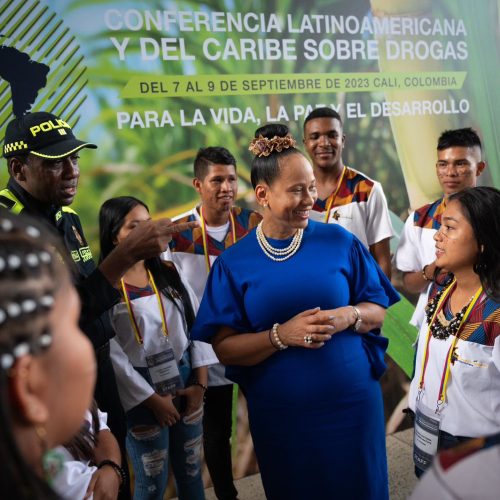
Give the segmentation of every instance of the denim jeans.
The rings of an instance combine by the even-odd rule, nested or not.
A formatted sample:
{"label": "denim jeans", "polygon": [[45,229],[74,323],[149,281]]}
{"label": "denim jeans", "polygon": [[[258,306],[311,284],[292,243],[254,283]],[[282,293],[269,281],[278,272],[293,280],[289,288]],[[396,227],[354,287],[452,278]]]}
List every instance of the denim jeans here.
{"label": "denim jeans", "polygon": [[[135,475],[134,500],[163,500],[168,480],[169,463],[172,464],[179,500],[201,500],[205,499],[201,471],[200,455],[202,443],[202,428],[203,406],[193,414],[184,417],[174,425],[169,427],[160,427],[153,413],[143,405],[139,405],[126,413],[127,425],[127,436],[126,440],[127,450],[131,460]],[[185,385],[191,373],[189,356],[186,352],[178,368]],[[151,383],[147,369],[137,369],[147,381]]]}

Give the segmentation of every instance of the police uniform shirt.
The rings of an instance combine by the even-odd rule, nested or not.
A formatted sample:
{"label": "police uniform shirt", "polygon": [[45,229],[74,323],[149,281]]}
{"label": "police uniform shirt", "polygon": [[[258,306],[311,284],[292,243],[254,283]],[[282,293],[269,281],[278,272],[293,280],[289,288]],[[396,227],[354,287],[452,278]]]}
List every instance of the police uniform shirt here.
{"label": "police uniform shirt", "polygon": [[0,204],[15,213],[25,213],[45,221],[49,227],[54,228],[62,239],[74,265],[72,267],[75,284],[81,299],[82,307],[80,322],[81,327],[93,343],[96,350],[107,342],[114,334],[106,316],[100,316],[120,300],[120,294],[107,280],[96,266],[89,246],[85,238],[78,214],[70,208],[43,204],[37,200],[12,179],[10,179],[6,189],[0,191]]}

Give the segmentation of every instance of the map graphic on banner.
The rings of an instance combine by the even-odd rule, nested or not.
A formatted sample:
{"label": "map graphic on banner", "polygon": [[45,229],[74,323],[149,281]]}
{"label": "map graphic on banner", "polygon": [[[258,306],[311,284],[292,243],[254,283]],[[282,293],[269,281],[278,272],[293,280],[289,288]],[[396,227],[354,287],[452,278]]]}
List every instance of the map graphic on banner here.
{"label": "map graphic on banner", "polygon": [[0,45],[0,78],[9,83],[12,103],[12,111],[15,117],[19,117],[28,112],[38,96],[40,90],[44,88],[47,82],[47,74],[50,69],[47,65],[35,62],[31,60],[28,54],[21,52],[14,48]]}
{"label": "map graphic on banner", "polygon": [[[500,117],[494,108],[500,97],[498,61],[500,57],[499,0],[472,2],[468,0],[318,0],[311,3],[295,0],[120,1],[114,0],[11,0],[0,5],[0,141],[7,122],[14,116],[38,109],[55,113],[75,127],[77,135],[99,145],[97,151],[81,153],[82,176],[74,207],[80,213],[95,248],[98,210],[103,201],[115,195],[134,194],[147,203],[154,214],[174,215],[191,208],[197,198],[191,184],[193,159],[200,146],[224,145],[237,157],[240,182],[240,204],[251,203],[248,144],[256,128],[265,122],[287,122],[300,145],[304,117],[316,106],[331,106],[343,115],[346,138],[344,162],[381,182],[396,222],[406,218],[408,210],[438,198],[440,192],[434,169],[437,136],[445,129],[471,126],[480,132],[489,167],[480,182],[500,187]],[[0,180],[4,185],[7,171],[0,169]]]}

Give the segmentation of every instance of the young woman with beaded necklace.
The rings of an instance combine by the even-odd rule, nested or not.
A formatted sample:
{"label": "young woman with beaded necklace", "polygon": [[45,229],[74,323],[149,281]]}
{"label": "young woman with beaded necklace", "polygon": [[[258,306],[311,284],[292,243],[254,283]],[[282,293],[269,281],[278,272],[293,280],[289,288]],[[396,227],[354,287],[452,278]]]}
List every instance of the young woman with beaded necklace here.
{"label": "young woman with beaded necklace", "polygon": [[226,376],[239,383],[248,403],[250,426],[266,496],[269,500],[313,498],[317,500],[334,498],[387,499],[388,489],[382,400],[377,379],[381,374],[386,340],[377,335],[387,307],[399,299],[388,280],[358,239],[340,226],[309,221],[308,216],[317,195],[312,167],[303,154],[294,147],[295,142],[284,125],[268,125],[257,130],[250,148],[254,155],[251,176],[257,200],[263,210],[263,220],[257,229],[221,254],[212,268],[193,331],[193,338],[212,342],[217,355],[226,366]]}
{"label": "young woman with beaded necklace", "polygon": [[[442,217],[442,226],[435,236],[437,269],[426,309],[426,321],[420,329],[414,375],[410,389],[409,404],[411,411],[417,412],[416,437],[419,429],[419,415],[426,415],[435,421],[438,449],[446,449],[463,440],[500,431],[500,194],[500,190],[488,187],[467,188],[451,196]],[[431,451],[418,442],[414,455],[417,475],[427,468],[431,461],[421,450],[432,456]]]}

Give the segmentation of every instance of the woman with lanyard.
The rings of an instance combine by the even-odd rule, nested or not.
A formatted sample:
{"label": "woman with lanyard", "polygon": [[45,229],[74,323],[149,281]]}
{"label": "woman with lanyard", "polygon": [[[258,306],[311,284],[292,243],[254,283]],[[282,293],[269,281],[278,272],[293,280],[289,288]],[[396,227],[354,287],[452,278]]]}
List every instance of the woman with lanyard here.
{"label": "woman with lanyard", "polygon": [[380,269],[358,239],[340,226],[309,221],[309,213],[316,198],[316,187],[312,167],[302,153],[296,149],[286,126],[275,124],[258,129],[250,147],[254,155],[251,176],[257,200],[265,215],[257,228],[223,253],[213,264],[193,331],[193,338],[211,341],[229,376],[240,385],[248,404],[250,427],[266,496],[269,500],[338,499],[388,499],[388,488],[382,399],[377,378],[383,373],[383,354],[387,341],[377,335],[387,307],[399,298]]}
{"label": "woman with lanyard", "polygon": [[419,335],[414,376],[410,386],[409,407],[415,413],[414,458],[417,476],[427,469],[438,449],[445,449],[469,438],[500,432],[500,190],[487,187],[465,189],[451,196],[442,217],[442,226],[435,236],[437,269],[426,309],[426,318]]}
{"label": "woman with lanyard", "polygon": [[[199,342],[191,343],[188,333],[194,320],[194,309],[198,304],[193,292],[182,281],[174,265],[163,261],[158,257],[139,262],[124,275],[121,281],[123,301],[111,310],[111,320],[117,335],[111,344],[111,356],[116,374],[119,392],[126,413],[127,425],[127,450],[131,458],[135,476],[134,499],[163,499],[168,479],[169,461],[173,468],[179,498],[193,500],[204,498],[200,457],[202,437],[203,398],[207,382],[207,365],[218,362],[210,347]],[[121,240],[137,225],[151,218],[147,206],[133,197],[119,197],[105,201],[100,211],[100,238],[102,259],[106,257]]]}

